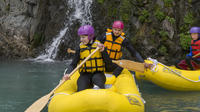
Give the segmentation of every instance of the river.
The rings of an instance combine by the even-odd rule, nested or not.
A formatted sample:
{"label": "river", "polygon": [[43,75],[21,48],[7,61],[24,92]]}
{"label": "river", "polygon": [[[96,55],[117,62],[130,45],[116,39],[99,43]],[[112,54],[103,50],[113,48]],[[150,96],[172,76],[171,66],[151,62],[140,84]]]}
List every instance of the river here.
{"label": "river", "polygon": [[[70,61],[58,62],[46,62],[20,61],[1,61],[0,66],[0,77],[1,75],[0,82],[0,112],[22,112],[35,101],[39,98],[50,92],[57,85],[63,74],[63,73],[69,62]],[[200,112],[200,92],[180,92],[168,91],[157,86],[151,83],[143,81],[137,81],[141,93],[146,102],[145,107],[146,112]],[[47,112],[47,107],[42,111]]]}

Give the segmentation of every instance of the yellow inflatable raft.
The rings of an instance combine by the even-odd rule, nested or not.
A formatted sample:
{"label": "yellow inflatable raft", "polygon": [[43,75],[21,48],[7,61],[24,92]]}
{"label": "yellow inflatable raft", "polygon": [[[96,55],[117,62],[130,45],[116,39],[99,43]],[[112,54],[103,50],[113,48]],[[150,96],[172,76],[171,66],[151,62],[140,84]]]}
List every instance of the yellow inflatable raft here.
{"label": "yellow inflatable raft", "polygon": [[76,83],[80,73],[76,72],[73,76],[72,74],[71,80],[66,81],[61,87],[56,90],[49,103],[48,107],[48,111],[51,112],[144,112],[144,102],[140,95],[133,76],[132,75],[128,70],[124,69],[120,76],[119,75],[116,79],[115,77],[111,75],[113,77],[107,77],[106,85],[112,85],[112,87],[105,89],[87,89],[76,93],[77,87]]}
{"label": "yellow inflatable raft", "polygon": [[152,69],[151,70],[147,69],[144,73],[135,72],[137,73],[135,74],[137,79],[141,79],[150,81],[155,84],[161,87],[169,90],[182,91],[200,91],[200,70],[197,70],[193,71],[177,69],[176,67],[172,66],[167,66],[161,63],[154,59],[148,58],[148,59],[144,61],[147,63],[151,63],[154,65]]}

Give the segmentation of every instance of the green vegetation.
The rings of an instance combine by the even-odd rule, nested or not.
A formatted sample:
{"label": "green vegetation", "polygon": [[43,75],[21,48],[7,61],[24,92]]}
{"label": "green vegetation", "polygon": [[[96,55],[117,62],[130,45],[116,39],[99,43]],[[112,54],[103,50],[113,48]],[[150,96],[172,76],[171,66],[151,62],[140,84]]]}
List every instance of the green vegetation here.
{"label": "green vegetation", "polygon": [[121,0],[120,13],[121,16],[122,14],[121,18],[122,16],[122,20],[125,24],[129,22],[130,17],[132,13],[131,10],[131,5],[130,1],[132,0]]}
{"label": "green vegetation", "polygon": [[139,21],[142,23],[146,23],[144,22],[148,23],[151,22],[148,18],[150,15],[150,13],[145,9],[141,11],[141,15],[139,17]]}
{"label": "green vegetation", "polygon": [[156,18],[160,21],[163,21],[165,19],[165,15],[164,12],[160,11],[159,7],[155,12],[154,14]]}
{"label": "green vegetation", "polygon": [[194,18],[192,14],[192,12],[191,14],[190,12],[186,14],[184,18],[184,23],[189,24],[193,24],[194,20]]}
{"label": "green vegetation", "polygon": [[192,3],[192,0],[188,0],[188,3]]}
{"label": "green vegetation", "polygon": [[34,48],[37,47],[42,44],[44,40],[44,36],[40,33],[35,33],[33,39],[32,47]]}
{"label": "green vegetation", "polygon": [[184,17],[183,21],[184,19],[184,24],[180,27],[180,31],[183,33],[187,33],[189,29],[189,28],[194,22],[195,21],[193,16],[192,13],[188,12]]}
{"label": "green vegetation", "polygon": [[174,18],[167,16],[166,15],[166,19],[172,24],[175,24],[176,20]]}
{"label": "green vegetation", "polygon": [[190,46],[191,38],[189,33],[188,32],[190,27],[194,22],[195,21],[193,16],[192,13],[188,12],[184,17],[184,24],[180,27],[180,31],[183,32],[179,34],[180,38],[181,47],[185,50],[188,50]]}
{"label": "green vegetation", "polygon": [[180,36],[180,42],[181,46],[184,50],[188,50],[190,46],[191,39],[189,34],[186,34],[182,33],[178,36]]}
{"label": "green vegetation", "polygon": [[169,35],[167,31],[162,31],[164,30],[160,31],[159,33],[161,37],[168,37],[168,35]]}
{"label": "green vegetation", "polygon": [[172,7],[173,3],[172,4],[173,0],[163,0],[164,2],[165,7]]}
{"label": "green vegetation", "polygon": [[123,14],[122,17],[122,19],[126,24],[129,20],[130,15],[128,14]]}
{"label": "green vegetation", "polygon": [[156,30],[155,29],[151,29],[151,33],[150,31],[151,35],[155,35],[156,34]]}
{"label": "green vegetation", "polygon": [[133,44],[136,44],[137,40],[137,37],[131,37],[131,39],[130,39]]}
{"label": "green vegetation", "polygon": [[109,18],[113,18],[114,15],[117,15],[117,8],[110,8],[112,9],[108,10],[108,15],[111,17]]}
{"label": "green vegetation", "polygon": [[161,36],[161,40],[164,41],[166,41],[168,38],[169,33],[167,31],[163,31],[163,30],[159,32],[160,36]]}
{"label": "green vegetation", "polygon": [[6,5],[5,9],[6,11],[10,11],[10,3],[7,5]]}
{"label": "green vegetation", "polygon": [[104,2],[104,0],[97,0],[97,2],[103,4]]}
{"label": "green vegetation", "polygon": [[161,53],[163,55],[167,55],[167,48],[163,45],[158,49],[159,53]]}

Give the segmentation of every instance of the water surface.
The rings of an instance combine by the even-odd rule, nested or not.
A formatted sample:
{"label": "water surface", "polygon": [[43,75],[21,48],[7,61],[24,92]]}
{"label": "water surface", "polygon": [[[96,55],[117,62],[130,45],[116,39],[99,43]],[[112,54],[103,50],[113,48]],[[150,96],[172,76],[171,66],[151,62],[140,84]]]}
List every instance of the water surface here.
{"label": "water surface", "polygon": [[[62,62],[43,63],[39,62],[23,61],[7,61],[0,63],[0,77],[1,75],[0,82],[0,112],[22,112],[35,101],[39,98],[49,93],[52,89],[56,87],[63,74],[63,73],[69,62],[68,61]],[[145,106],[146,112],[200,112],[200,92],[180,92],[168,91],[157,86],[151,83],[143,81],[138,81],[137,84],[139,85],[140,91],[142,95],[146,102]],[[42,111],[47,112],[47,107]]]}

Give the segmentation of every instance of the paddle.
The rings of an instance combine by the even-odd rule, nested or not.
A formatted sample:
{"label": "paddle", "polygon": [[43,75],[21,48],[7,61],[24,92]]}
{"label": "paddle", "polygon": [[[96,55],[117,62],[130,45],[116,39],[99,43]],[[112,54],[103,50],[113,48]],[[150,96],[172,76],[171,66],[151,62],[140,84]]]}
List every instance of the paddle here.
{"label": "paddle", "polygon": [[143,74],[144,70],[144,63],[141,63],[128,60],[112,60],[113,63],[115,63],[121,67],[124,68],[129,69],[127,70],[142,72]]}
{"label": "paddle", "polygon": [[68,48],[67,51],[69,53],[75,53],[75,51],[70,48]]}
{"label": "paddle", "polygon": [[191,57],[196,58],[198,56],[200,56],[200,53],[197,54]]}
{"label": "paddle", "polygon": [[[51,97],[55,90],[62,85],[65,81],[66,80],[61,80],[63,81],[59,81],[61,82],[48,94],[42,97],[36,101],[30,106],[24,111],[26,112],[40,112],[45,106],[48,102],[50,97]],[[83,60],[84,61],[80,63],[69,75],[69,77],[77,71],[88,59],[100,49],[98,46],[87,58]]]}

